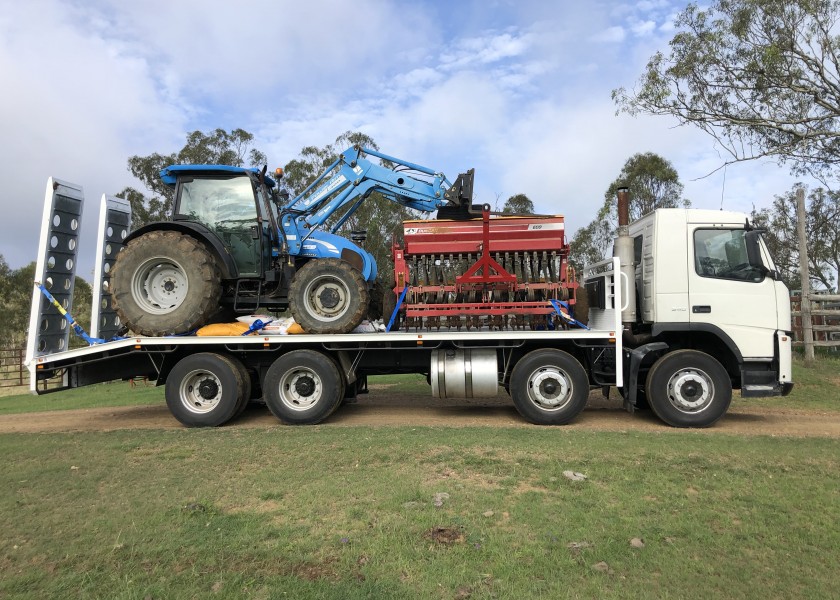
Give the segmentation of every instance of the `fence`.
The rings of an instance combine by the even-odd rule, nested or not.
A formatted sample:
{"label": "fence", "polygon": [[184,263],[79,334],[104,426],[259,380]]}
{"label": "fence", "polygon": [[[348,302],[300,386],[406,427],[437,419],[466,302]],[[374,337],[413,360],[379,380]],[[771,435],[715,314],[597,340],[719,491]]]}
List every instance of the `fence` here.
{"label": "fence", "polygon": [[[840,351],[840,295],[811,293],[808,297],[811,304],[811,326],[813,333],[813,347],[826,347],[836,351]],[[792,313],[794,346],[805,347],[801,303],[801,294],[791,296],[791,305]]]}
{"label": "fence", "polygon": [[[20,387],[25,386],[28,390],[29,384],[29,371],[24,367],[25,353],[25,348],[0,348],[0,388]],[[44,390],[60,385],[60,378],[53,381],[47,380],[39,382],[39,388]]]}

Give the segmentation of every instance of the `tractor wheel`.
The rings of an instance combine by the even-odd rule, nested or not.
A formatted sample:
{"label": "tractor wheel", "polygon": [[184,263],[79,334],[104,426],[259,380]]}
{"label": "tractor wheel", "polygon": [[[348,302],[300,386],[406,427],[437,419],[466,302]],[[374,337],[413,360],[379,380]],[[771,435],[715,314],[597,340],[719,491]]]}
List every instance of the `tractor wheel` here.
{"label": "tractor wheel", "polygon": [[296,321],[307,333],[320,334],[335,334],[348,333],[360,324],[367,312],[369,301],[367,284],[358,271],[348,263],[339,259],[311,259],[295,274],[290,287],[290,309]]}
{"label": "tractor wheel", "polygon": [[187,332],[202,326],[218,311],[221,292],[220,273],[215,259],[205,246],[192,237],[173,231],[152,231],[133,240],[120,252],[115,263],[111,278],[114,307],[122,323],[132,331],[140,335],[157,336]]}
{"label": "tractor wheel", "polygon": [[585,325],[588,325],[589,315],[589,299],[587,291],[584,285],[580,285],[575,291],[575,298],[576,302],[573,308],[573,315],[576,320]]}

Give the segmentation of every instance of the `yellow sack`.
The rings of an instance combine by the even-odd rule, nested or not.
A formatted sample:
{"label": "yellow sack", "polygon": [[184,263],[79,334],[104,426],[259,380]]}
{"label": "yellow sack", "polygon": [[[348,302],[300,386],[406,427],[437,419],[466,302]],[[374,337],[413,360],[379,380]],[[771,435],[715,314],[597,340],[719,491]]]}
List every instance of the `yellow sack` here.
{"label": "yellow sack", "polygon": [[207,325],[197,330],[196,335],[199,336],[240,336],[244,333],[249,330],[250,325],[248,323],[236,322],[231,323],[219,323]]}
{"label": "yellow sack", "polygon": [[305,333],[305,332],[301,326],[297,323],[294,323],[287,328],[287,333],[290,334],[301,334]]}

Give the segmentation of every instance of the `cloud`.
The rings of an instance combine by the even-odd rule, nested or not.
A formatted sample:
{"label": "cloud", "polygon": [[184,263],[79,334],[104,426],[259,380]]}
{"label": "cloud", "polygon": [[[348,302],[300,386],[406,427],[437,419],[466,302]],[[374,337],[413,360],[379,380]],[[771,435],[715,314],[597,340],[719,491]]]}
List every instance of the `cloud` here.
{"label": "cloud", "polygon": [[[608,186],[632,152],[655,151],[674,162],[695,205],[719,207],[723,174],[690,183],[720,164],[709,138],[692,129],[675,128],[668,119],[616,117],[609,89],[635,81],[651,53],[663,45],[665,17],[674,18],[667,3],[647,2],[618,8],[575,2],[559,12],[551,3],[523,0],[516,2],[463,2],[451,7],[421,0],[412,4],[360,0],[351,4],[328,0],[289,4],[261,0],[244,7],[217,0],[131,3],[103,0],[74,4],[52,0],[9,4],[0,17],[0,120],[5,142],[0,150],[0,174],[5,184],[0,200],[5,211],[0,251],[13,267],[35,259],[44,184],[50,174],[84,185],[87,193],[81,275],[90,277],[98,196],[133,183],[125,168],[128,156],[180,149],[189,130],[242,127],[256,134],[256,146],[268,154],[271,167],[284,165],[308,145],[323,146],[347,130],[363,130],[376,140],[384,152],[444,171],[451,179],[467,168],[476,167],[476,201],[495,203],[517,193],[528,193],[540,211],[565,213],[570,232],[588,223]],[[739,165],[726,171],[725,207],[750,210],[753,200],[762,205],[790,187],[791,177],[773,165]]]}
{"label": "cloud", "polygon": [[645,21],[635,23],[631,26],[631,30],[635,36],[640,37],[646,36],[650,34],[655,31],[656,27],[656,23],[650,19]]}
{"label": "cloud", "polygon": [[605,29],[591,37],[592,40],[596,42],[609,43],[618,43],[623,42],[626,36],[626,32],[624,27],[615,25],[617,26],[612,26]]}

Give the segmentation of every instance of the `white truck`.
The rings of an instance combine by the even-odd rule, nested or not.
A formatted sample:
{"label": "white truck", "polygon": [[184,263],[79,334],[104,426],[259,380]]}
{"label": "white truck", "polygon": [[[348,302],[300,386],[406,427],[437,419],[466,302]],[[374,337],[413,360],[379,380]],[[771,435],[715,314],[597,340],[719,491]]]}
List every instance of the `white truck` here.
{"label": "white truck", "polygon": [[[747,397],[785,395],[791,391],[791,318],[787,291],[757,230],[751,229],[744,214],[690,209],[661,209],[628,226],[626,192],[619,193],[620,225],[613,258],[586,268],[582,283],[588,303],[587,328],[572,326],[543,331],[435,330],[309,335],[114,337],[121,325],[112,307],[107,276],[129,232],[130,206],[119,198],[101,197],[91,335],[108,341],[69,351],[69,320],[35,287],[33,297],[27,354],[33,393],[47,393],[36,385],[43,378],[60,381],[49,392],[141,376],[165,386],[166,403],[174,417],[186,426],[220,426],[238,415],[251,399],[262,399],[274,415],[287,424],[311,424],[323,421],[345,400],[365,391],[368,375],[426,373],[434,397],[451,398],[494,397],[503,387],[524,419],[535,424],[556,425],[568,423],[584,409],[591,389],[617,387],[628,411],[647,404],[664,423],[679,427],[709,427],[726,413],[735,388]],[[52,178],[48,182],[36,275],[63,309],[70,313],[84,194],[80,186]]]}

